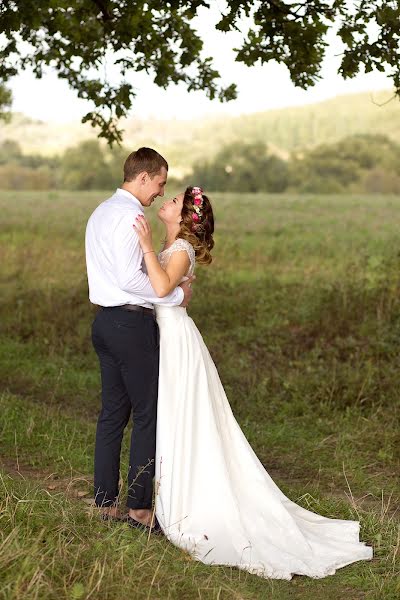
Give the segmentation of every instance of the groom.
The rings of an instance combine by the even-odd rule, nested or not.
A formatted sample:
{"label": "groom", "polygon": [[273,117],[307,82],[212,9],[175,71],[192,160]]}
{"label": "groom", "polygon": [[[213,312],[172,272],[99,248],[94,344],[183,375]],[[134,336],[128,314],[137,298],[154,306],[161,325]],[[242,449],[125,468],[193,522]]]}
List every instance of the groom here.
{"label": "groom", "polygon": [[142,147],[128,156],[124,165],[124,182],[111,197],[98,206],[88,220],[85,239],[86,259],[90,301],[101,307],[92,325],[92,341],[99,359],[102,385],[102,407],[97,424],[95,454],[94,493],[96,505],[103,508],[103,519],[113,519],[119,517],[117,508],[121,445],[124,430],[132,413],[133,425],[130,447],[127,505],[129,509],[127,520],[133,527],[151,526],[153,481],[155,466],[155,446],[159,356],[159,335],[153,304],[186,306],[191,298],[191,279],[183,283],[167,296],[162,298],[157,297],[143,268],[143,254],[133,225],[138,214],[143,214],[143,208],[151,205],[157,196],[163,196],[167,179],[168,165],[165,159],[153,149]]}

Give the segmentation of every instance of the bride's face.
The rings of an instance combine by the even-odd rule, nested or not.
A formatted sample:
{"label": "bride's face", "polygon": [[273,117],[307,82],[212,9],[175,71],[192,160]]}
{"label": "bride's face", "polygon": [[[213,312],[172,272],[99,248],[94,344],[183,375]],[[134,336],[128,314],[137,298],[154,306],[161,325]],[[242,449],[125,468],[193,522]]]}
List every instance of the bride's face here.
{"label": "bride's face", "polygon": [[182,193],[177,195],[173,198],[164,202],[160,208],[158,212],[158,217],[166,224],[179,224],[181,221],[181,215],[183,204],[184,194]]}

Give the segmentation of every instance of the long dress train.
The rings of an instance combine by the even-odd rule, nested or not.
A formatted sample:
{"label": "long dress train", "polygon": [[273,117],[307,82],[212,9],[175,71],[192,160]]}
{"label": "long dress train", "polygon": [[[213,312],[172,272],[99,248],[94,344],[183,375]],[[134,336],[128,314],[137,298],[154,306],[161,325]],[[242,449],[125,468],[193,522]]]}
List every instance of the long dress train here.
{"label": "long dress train", "polygon": [[[160,335],[160,359],[156,461],[156,515],[168,539],[177,546],[191,553],[194,558],[205,563],[234,566],[267,578],[288,579],[297,574],[318,578],[333,574],[335,570],[356,561],[372,558],[372,549],[359,541],[359,522],[326,518],[300,507],[286,497],[272,480],[247,441],[233,415],[214,363],[198,329],[183,307],[156,306]],[[186,240],[178,240],[158,257],[164,267],[174,251],[187,250],[191,263],[189,274],[194,271],[194,250]]]}

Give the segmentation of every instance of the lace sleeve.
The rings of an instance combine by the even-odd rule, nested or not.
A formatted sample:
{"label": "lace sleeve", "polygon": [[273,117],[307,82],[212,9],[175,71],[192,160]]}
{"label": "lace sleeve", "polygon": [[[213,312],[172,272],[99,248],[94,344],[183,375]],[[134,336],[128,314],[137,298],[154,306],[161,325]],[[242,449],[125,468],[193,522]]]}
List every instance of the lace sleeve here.
{"label": "lace sleeve", "polygon": [[164,251],[159,254],[159,258],[161,265],[165,268],[168,262],[171,255],[175,252],[183,250],[187,252],[190,261],[190,265],[188,275],[192,275],[194,271],[195,263],[195,252],[193,246],[186,240],[178,238],[171,246]]}

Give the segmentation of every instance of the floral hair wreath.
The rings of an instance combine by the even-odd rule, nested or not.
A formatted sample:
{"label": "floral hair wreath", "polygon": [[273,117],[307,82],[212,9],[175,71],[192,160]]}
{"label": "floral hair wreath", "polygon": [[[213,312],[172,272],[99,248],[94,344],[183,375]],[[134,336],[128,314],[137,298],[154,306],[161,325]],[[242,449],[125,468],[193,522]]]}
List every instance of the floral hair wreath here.
{"label": "floral hair wreath", "polygon": [[193,223],[192,228],[193,231],[198,231],[204,228],[200,223],[203,213],[202,209],[204,200],[202,195],[203,191],[200,187],[193,187],[191,193],[193,200],[193,207],[194,211],[192,214]]}

